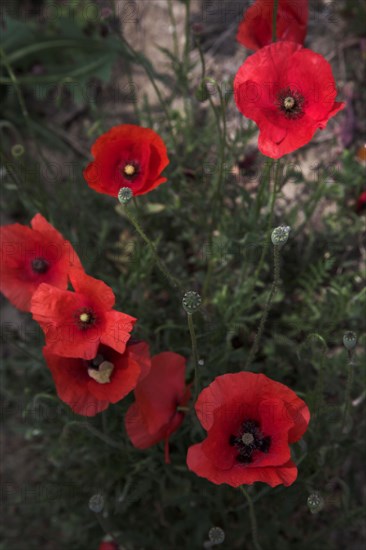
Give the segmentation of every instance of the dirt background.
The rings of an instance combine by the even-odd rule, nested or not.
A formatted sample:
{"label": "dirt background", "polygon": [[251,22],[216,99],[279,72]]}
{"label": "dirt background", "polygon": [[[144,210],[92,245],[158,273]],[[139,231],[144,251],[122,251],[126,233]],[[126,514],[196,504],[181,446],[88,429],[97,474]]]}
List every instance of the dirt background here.
{"label": "dirt background", "polygon": [[[366,141],[366,119],[363,115],[365,92],[361,85],[365,77],[366,39],[355,36],[350,20],[336,12],[336,2],[321,0],[310,3],[310,18],[306,46],[321,54],[331,63],[339,89],[339,97],[348,101],[347,109],[330,122],[326,130],[319,132],[309,145],[294,155],[306,176],[320,164],[334,163],[345,147],[361,147]],[[24,421],[22,407],[10,411],[2,409],[3,423],[0,434],[2,453],[2,477],[1,514],[6,542],[0,543],[0,550],[28,550],[32,541],[31,547],[47,550],[59,550],[60,534],[52,518],[34,515],[32,500],[42,486],[48,483],[48,459],[39,453],[37,439],[24,437]],[[232,80],[249,52],[235,41],[236,30],[247,2],[241,1],[216,1],[192,0],[192,24],[198,25],[206,58],[207,74],[222,83]],[[134,48],[143,52],[160,72],[169,72],[169,60],[157,47],[173,49],[173,29],[166,0],[139,0],[127,2],[121,0],[115,4],[124,35]],[[62,128],[77,151],[86,151],[88,147],[86,132],[93,122],[88,112],[72,105],[68,110],[57,111],[53,104],[45,107],[54,117],[55,125]],[[107,121],[113,124],[134,121],[133,100],[119,103],[105,99],[99,108],[107,113]],[[153,88],[141,67],[133,67],[133,83],[138,103],[145,95],[158,116],[161,111]],[[181,52],[184,46],[185,6],[178,0],[172,0],[171,9],[177,25],[178,46]],[[1,327],[8,323],[24,327],[24,316],[1,298]],[[121,61],[116,64],[112,81],[118,89],[127,89],[129,82],[125,64]],[[228,110],[228,134],[235,132],[241,116],[231,101]],[[287,183],[284,194],[291,202],[303,191],[302,186]],[[324,208],[333,208],[331,203],[319,205],[313,223],[320,228]],[[198,86],[200,79],[199,63],[192,79],[192,92]],[[46,151],[60,162],[66,157],[53,151]],[[182,99],[176,98],[173,105],[178,111],[182,105]],[[190,59],[198,61],[198,52],[193,48]],[[169,90],[160,85],[163,94],[170,94]],[[11,352],[4,341],[4,354]],[[286,200],[277,207],[286,208]],[[2,223],[8,223],[14,220],[6,219]]]}

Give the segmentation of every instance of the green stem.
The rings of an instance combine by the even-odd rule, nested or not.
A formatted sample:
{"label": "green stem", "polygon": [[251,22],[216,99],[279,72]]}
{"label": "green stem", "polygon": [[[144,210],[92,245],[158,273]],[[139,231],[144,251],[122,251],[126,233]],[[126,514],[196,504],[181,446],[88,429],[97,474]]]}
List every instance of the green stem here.
{"label": "green stem", "polygon": [[258,540],[258,532],[256,519],[255,515],[254,506],[251,498],[249,494],[246,489],[242,486],[239,486],[239,488],[245,497],[248,503],[250,520],[251,524],[252,537],[254,546],[256,550],[262,550],[262,548]]}
{"label": "green stem", "polygon": [[256,270],[254,274],[253,281],[253,285],[255,286],[261,272],[268,249],[270,242],[270,233],[272,229],[274,213],[274,209],[277,195],[280,185],[279,177],[280,171],[280,164],[278,161],[276,165],[273,160],[270,164],[269,171],[271,171],[271,168],[275,165],[275,169],[273,189],[271,194],[269,212],[269,216],[266,231],[266,239],[264,244],[262,250],[261,256]]}
{"label": "green stem", "polygon": [[159,257],[155,246],[151,240],[147,236],[140,225],[137,219],[128,208],[125,204],[123,209],[126,216],[130,222],[134,227],[136,231],[148,246],[151,252],[158,267],[162,273],[172,286],[179,289],[183,294],[184,290],[179,280],[173,276],[163,262]]}
{"label": "green stem", "polygon": [[343,418],[342,423],[342,433],[346,425],[350,410],[351,406],[351,392],[353,384],[354,376],[354,367],[355,365],[353,361],[353,350],[348,351],[349,360],[347,364],[348,375],[347,378],[345,394],[345,401]]}
{"label": "green stem", "polygon": [[273,43],[277,41],[277,24],[276,26],[277,18],[278,4],[278,0],[274,0],[273,10],[272,25],[272,41]]}
{"label": "green stem", "polygon": [[111,536],[118,546],[119,547],[123,548],[123,544],[125,544],[125,540],[123,540],[118,530],[114,526],[109,518],[104,516],[102,511],[100,512],[94,512],[95,515],[101,527],[105,534]]}
{"label": "green stem", "polygon": [[194,326],[193,319],[193,315],[187,312],[187,317],[188,325],[191,341],[192,351],[192,355],[194,366],[194,397],[193,401],[197,400],[199,388],[198,371],[198,362],[197,341]]}
{"label": "green stem", "polygon": [[273,246],[274,260],[274,279],[271,288],[269,296],[261,319],[255,339],[252,346],[246,363],[244,369],[248,369],[252,362],[259,348],[259,346],[263,333],[266,321],[267,320],[271,305],[278,288],[280,279],[280,247],[276,245]]}
{"label": "green stem", "polygon": [[179,58],[179,47],[177,31],[177,27],[176,20],[175,18],[173,9],[172,0],[168,0],[168,9],[169,17],[171,21],[173,32],[172,31],[173,36],[174,54],[176,58]]}
{"label": "green stem", "polygon": [[110,446],[117,449],[121,450],[125,450],[125,448],[122,444],[118,443],[108,436],[93,426],[89,423],[85,421],[72,421],[65,425],[63,430],[61,436],[65,436],[68,430],[73,427],[79,427],[87,430],[91,433]]}

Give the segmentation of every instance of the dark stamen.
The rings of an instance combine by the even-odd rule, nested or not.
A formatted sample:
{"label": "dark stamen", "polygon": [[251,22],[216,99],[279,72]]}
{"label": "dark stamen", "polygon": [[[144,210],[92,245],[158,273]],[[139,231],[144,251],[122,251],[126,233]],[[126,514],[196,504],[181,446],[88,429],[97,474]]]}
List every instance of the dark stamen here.
{"label": "dark stamen", "polygon": [[238,435],[230,435],[229,440],[229,444],[236,447],[238,454],[236,458],[239,463],[248,464],[253,462],[253,453],[256,451],[260,451],[264,453],[268,453],[271,443],[271,436],[264,436],[260,429],[260,425],[256,420],[248,419],[243,422],[239,431]]}
{"label": "dark stamen", "polygon": [[121,172],[123,177],[129,181],[135,179],[138,175],[140,171],[140,164],[135,161],[129,161],[122,167]]}
{"label": "dark stamen", "polygon": [[96,316],[94,312],[91,308],[82,308],[75,312],[74,317],[76,321],[78,327],[83,330],[89,328],[95,324],[96,320]]}
{"label": "dark stamen", "polygon": [[39,257],[33,259],[31,263],[33,271],[40,274],[43,274],[47,272],[49,268],[49,262],[43,258]]}
{"label": "dark stamen", "polygon": [[280,92],[277,97],[276,103],[280,110],[287,118],[292,119],[296,119],[301,118],[304,114],[304,108],[305,100],[302,94],[296,91],[292,90],[288,87]]}

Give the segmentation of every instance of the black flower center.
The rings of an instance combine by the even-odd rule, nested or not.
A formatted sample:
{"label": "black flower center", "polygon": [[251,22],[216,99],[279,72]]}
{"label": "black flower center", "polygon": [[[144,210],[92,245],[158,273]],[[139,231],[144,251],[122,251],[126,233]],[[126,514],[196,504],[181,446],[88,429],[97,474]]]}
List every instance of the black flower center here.
{"label": "black flower center", "polygon": [[305,100],[303,96],[299,92],[292,90],[288,87],[280,92],[277,97],[276,103],[280,110],[287,118],[292,119],[298,119],[304,115],[304,106]]}
{"label": "black flower center", "polygon": [[35,273],[42,274],[46,273],[48,271],[49,267],[49,262],[43,258],[39,257],[37,257],[33,259],[31,263],[32,269]]}
{"label": "black flower center", "polygon": [[124,178],[130,181],[134,179],[138,175],[140,171],[140,167],[138,163],[135,161],[128,161],[123,167],[121,171]]}
{"label": "black flower center", "polygon": [[82,308],[75,312],[74,316],[77,324],[80,329],[84,330],[94,325],[96,321],[96,316],[94,312],[91,308]]}
{"label": "black flower center", "polygon": [[248,419],[243,422],[237,435],[231,435],[229,439],[229,444],[237,449],[238,453],[236,458],[238,462],[248,464],[253,462],[253,458],[252,456],[255,451],[260,451],[266,453],[269,451],[271,443],[271,436],[266,436],[261,432],[259,423],[254,420]]}

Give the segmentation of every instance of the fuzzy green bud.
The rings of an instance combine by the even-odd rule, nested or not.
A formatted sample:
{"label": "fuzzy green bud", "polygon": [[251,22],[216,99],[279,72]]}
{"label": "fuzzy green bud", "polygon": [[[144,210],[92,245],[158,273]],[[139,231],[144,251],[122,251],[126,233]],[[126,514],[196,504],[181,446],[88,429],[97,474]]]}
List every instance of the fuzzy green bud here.
{"label": "fuzzy green bud", "polygon": [[25,150],[22,144],[15,144],[11,149],[11,153],[14,158],[18,158],[22,156],[24,154]]}

